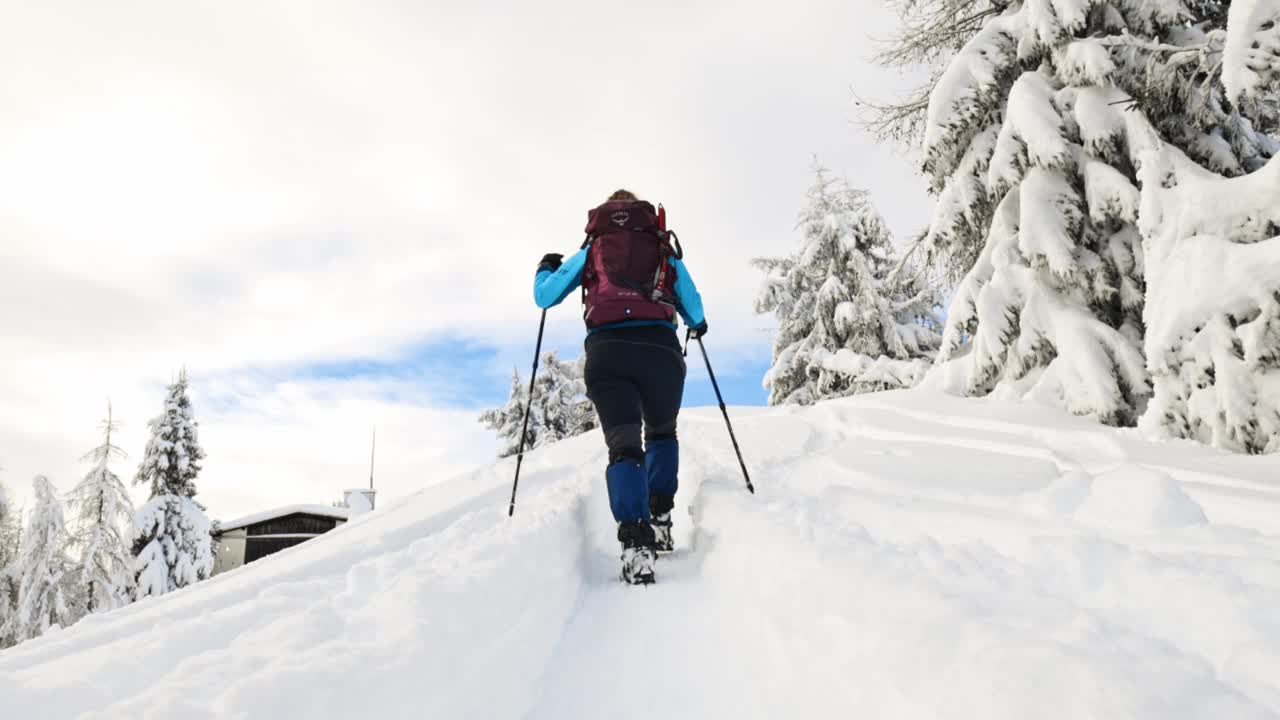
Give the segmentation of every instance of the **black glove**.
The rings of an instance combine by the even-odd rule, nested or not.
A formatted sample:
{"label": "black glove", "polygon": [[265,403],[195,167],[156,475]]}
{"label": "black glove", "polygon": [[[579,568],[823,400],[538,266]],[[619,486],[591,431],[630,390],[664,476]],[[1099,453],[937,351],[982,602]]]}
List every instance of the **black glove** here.
{"label": "black glove", "polygon": [[694,339],[701,339],[708,331],[708,325],[705,319],[701,323],[689,329],[690,336]]}
{"label": "black glove", "polygon": [[563,254],[550,253],[543,256],[538,267],[538,271],[547,270],[554,272],[559,269],[562,264]]}

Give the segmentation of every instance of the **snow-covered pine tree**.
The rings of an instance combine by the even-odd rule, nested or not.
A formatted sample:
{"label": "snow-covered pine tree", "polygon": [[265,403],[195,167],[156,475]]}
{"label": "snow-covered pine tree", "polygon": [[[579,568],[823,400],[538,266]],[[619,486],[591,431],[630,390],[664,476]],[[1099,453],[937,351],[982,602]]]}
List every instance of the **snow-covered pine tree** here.
{"label": "snow-covered pine tree", "polygon": [[126,488],[119,478],[109,467],[110,459],[126,457],[124,451],[112,444],[112,434],[120,425],[113,420],[110,403],[107,418],[102,425],[104,434],[103,443],[88,453],[83,459],[94,463],[94,467],[68,495],[68,504],[74,517],[73,524],[72,545],[78,551],[77,574],[84,591],[85,609],[89,613],[114,609],[128,603],[132,596],[133,579],[131,547],[125,530],[132,525],[133,507]]}
{"label": "snow-covered pine tree", "polygon": [[[899,42],[921,60],[920,47],[937,42],[940,62],[957,38],[968,38],[935,78],[927,106],[901,116],[922,118],[923,163],[939,202],[923,248],[957,283],[939,356],[948,386],[978,396],[1000,387],[1016,395],[1033,395],[1116,425],[1135,422],[1152,390],[1143,355],[1144,258],[1137,226],[1139,156],[1162,138],[1213,171],[1233,177],[1258,168],[1280,149],[1265,133],[1277,126],[1273,107],[1247,118],[1227,101],[1218,77],[1228,4],[1211,0],[1027,0],[977,3],[954,33],[906,34]],[[957,5],[955,0],[900,0],[908,15]]]}
{"label": "snow-covered pine tree", "polygon": [[22,538],[19,552],[11,570],[18,583],[18,602],[2,633],[19,643],[42,634],[52,625],[66,625],[73,620],[74,603],[68,591],[71,564],[66,554],[68,541],[62,506],[56,491],[45,476],[35,476],[33,483],[35,502]]}
{"label": "snow-covered pine tree", "polygon": [[764,380],[772,404],[810,404],[820,399],[912,386],[921,379],[938,346],[940,321],[933,312],[937,301],[931,288],[903,261],[895,261],[891,235],[865,193],[831,178],[825,167],[815,164],[815,179],[799,217],[802,244],[788,257],[762,258],[751,261],[766,274],[754,308],[759,313],[774,312],[779,326],[773,349],[773,363]]}
{"label": "snow-covered pine tree", "polygon": [[201,505],[193,499],[196,494],[195,480],[201,468],[204,453],[198,442],[197,426],[187,394],[189,382],[185,370],[166,392],[164,412],[149,422],[151,436],[134,482],[150,487],[150,499],[134,514],[133,533],[135,595],[136,599],[167,593],[204,579],[211,575],[214,558],[210,536],[210,522]]}
{"label": "snow-covered pine tree", "polygon": [[[528,430],[525,436],[525,449],[530,450],[590,431],[598,426],[593,404],[585,397],[584,368],[585,357],[575,361],[561,361],[555,351],[543,353],[534,387],[534,401],[529,412]],[[504,442],[498,457],[508,457],[519,453],[521,430],[528,398],[528,388],[514,369],[508,403],[504,407],[485,411],[478,419],[488,428],[495,431]]]}
{"label": "snow-covered pine tree", "polygon": [[7,622],[16,607],[18,589],[15,576],[11,572],[18,554],[21,532],[19,512],[12,502],[4,483],[0,481],[0,649],[9,646],[13,642],[6,631]]}
{"label": "snow-covered pine tree", "polygon": [[133,483],[148,485],[151,497],[168,494],[193,498],[197,493],[195,482],[205,455],[198,441],[198,424],[195,420],[188,394],[189,380],[184,369],[175,381],[167,387],[163,412],[147,423],[152,433]]}
{"label": "snow-covered pine tree", "polygon": [[[521,379],[518,370],[513,368],[509,399],[503,407],[484,411],[477,419],[488,428],[496,432],[500,440],[505,441],[498,453],[499,457],[507,457],[519,452],[519,442],[527,398],[527,392]],[[532,448],[538,436],[530,417],[530,426],[524,437],[526,448]]]}

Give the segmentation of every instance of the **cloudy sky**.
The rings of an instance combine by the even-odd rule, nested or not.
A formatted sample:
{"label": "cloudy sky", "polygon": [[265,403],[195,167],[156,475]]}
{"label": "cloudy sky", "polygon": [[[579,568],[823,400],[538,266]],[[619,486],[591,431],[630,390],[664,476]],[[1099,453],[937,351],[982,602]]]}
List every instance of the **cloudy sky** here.
{"label": "cloudy sky", "polygon": [[[706,341],[731,404],[761,404],[773,322],[750,311],[759,277],[748,258],[788,251],[813,156],[867,189],[894,230],[903,238],[925,225],[930,205],[910,156],[856,128],[853,93],[884,99],[911,81],[869,65],[875,39],[889,35],[894,20],[878,0],[771,2],[217,2],[0,2],[0,478],[22,500],[38,471],[66,490],[88,469],[76,459],[92,447],[109,398],[125,428],[119,443],[132,455],[116,472],[131,477],[145,442],[145,422],[160,410],[164,385],[185,365],[208,458],[200,487],[212,516],[226,519],[282,503],[330,501],[367,479],[370,429],[379,427],[378,486],[392,499],[491,459],[497,443],[474,419],[480,409],[504,402],[513,365],[527,373],[538,321],[529,286],[541,254],[576,250],[588,210],[619,185],[666,204],[706,303],[711,329]],[[577,356],[583,332],[573,301],[550,313],[547,346]],[[686,404],[713,404],[709,385],[693,363]]]}

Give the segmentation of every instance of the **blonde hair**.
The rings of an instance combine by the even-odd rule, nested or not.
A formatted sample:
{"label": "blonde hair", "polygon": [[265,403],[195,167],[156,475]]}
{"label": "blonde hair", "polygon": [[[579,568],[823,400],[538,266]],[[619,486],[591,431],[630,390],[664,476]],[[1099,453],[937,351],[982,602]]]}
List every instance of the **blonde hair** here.
{"label": "blonde hair", "polygon": [[609,196],[608,201],[637,201],[640,199],[632,192],[625,189],[618,189]]}

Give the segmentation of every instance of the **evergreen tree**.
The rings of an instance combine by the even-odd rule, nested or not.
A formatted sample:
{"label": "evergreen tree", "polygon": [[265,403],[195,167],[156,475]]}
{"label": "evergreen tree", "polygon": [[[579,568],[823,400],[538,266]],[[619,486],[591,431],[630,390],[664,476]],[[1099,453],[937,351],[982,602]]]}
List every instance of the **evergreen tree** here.
{"label": "evergreen tree", "polygon": [[[584,359],[576,361],[561,361],[555,351],[543,353],[534,387],[534,401],[529,411],[528,428],[525,438],[525,449],[530,450],[590,431],[598,426],[593,404],[585,397],[586,389],[583,379]],[[483,412],[478,419],[505,441],[498,457],[514,456],[520,450],[520,431],[524,424],[524,415],[529,396],[528,388],[514,369],[509,399],[505,407]]]}
{"label": "evergreen tree", "polygon": [[754,259],[753,264],[767,274],[754,307],[758,313],[774,312],[780,326],[774,343],[773,364],[765,378],[772,404],[809,404],[821,399],[914,385],[923,375],[939,342],[934,293],[904,261],[895,262],[891,235],[865,193],[830,178],[825,168],[815,165],[815,178],[797,222],[802,236],[801,246],[788,257]]}
{"label": "evergreen tree", "polygon": [[0,649],[10,645],[14,642],[5,629],[9,619],[15,611],[18,597],[18,589],[16,577],[13,573],[20,546],[21,527],[20,522],[20,514],[13,504],[4,484],[0,481]]}
{"label": "evergreen tree", "polygon": [[167,593],[208,577],[212,573],[213,557],[209,520],[200,504],[193,499],[196,494],[195,482],[204,453],[198,442],[197,426],[187,394],[189,382],[184,370],[167,390],[164,411],[149,423],[151,435],[134,483],[150,487],[150,499],[135,513],[133,534],[134,573],[136,598]]}
{"label": "evergreen tree", "polygon": [[103,443],[86,455],[84,459],[95,463],[94,467],[70,493],[68,503],[75,518],[72,543],[79,553],[77,573],[83,587],[86,612],[110,610],[129,603],[133,581],[131,552],[125,529],[129,527],[133,516],[133,507],[127,491],[120,479],[109,467],[110,459],[126,457],[122,450],[112,444],[112,434],[120,425],[112,420],[111,408],[108,404],[108,416],[102,426],[104,433]]}
{"label": "evergreen tree", "polygon": [[71,565],[66,553],[68,540],[61,503],[53,486],[44,476],[36,476],[33,482],[35,505],[30,515],[17,557],[10,571],[17,580],[18,601],[1,634],[19,643],[42,634],[52,625],[66,625],[73,619],[74,601],[67,591]]}
{"label": "evergreen tree", "polygon": [[188,395],[189,381],[184,369],[176,381],[167,387],[164,411],[148,423],[151,435],[146,447],[144,458],[135,476],[134,483],[148,485],[151,497],[169,494],[190,498],[197,494],[195,480],[199,473],[204,453],[198,442],[198,424],[195,420]]}
{"label": "evergreen tree", "polygon": [[[946,61],[933,80],[926,109],[911,109],[920,128],[924,168],[938,197],[938,207],[922,247],[956,282],[939,359],[954,390],[982,396],[1000,385],[1118,425],[1135,423],[1152,391],[1143,353],[1144,257],[1138,228],[1138,169],[1142,155],[1157,143],[1167,141],[1215,173],[1234,177],[1261,167],[1280,147],[1267,133],[1279,125],[1274,105],[1256,102],[1250,118],[1227,100],[1219,77],[1228,3],[1209,0],[1035,0],[965,4],[950,0],[901,0],[907,16],[937,21],[909,27],[896,46],[902,60]],[[966,19],[946,32],[950,12]],[[965,44],[951,56],[949,52],[962,37]]]}

